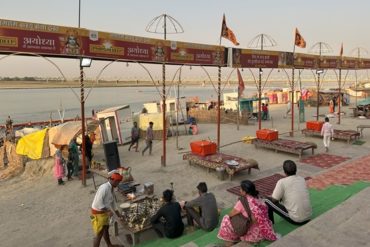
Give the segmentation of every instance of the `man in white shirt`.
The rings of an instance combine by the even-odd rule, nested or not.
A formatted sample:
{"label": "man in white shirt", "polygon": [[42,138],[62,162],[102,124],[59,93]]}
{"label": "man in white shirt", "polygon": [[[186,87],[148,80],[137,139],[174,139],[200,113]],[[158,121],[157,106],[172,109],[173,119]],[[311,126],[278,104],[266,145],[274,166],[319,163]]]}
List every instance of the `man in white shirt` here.
{"label": "man in white shirt", "polygon": [[90,216],[93,228],[96,235],[94,239],[94,247],[100,247],[101,238],[103,237],[108,247],[113,247],[118,245],[114,245],[110,242],[109,229],[109,223],[110,217],[112,217],[114,212],[118,218],[122,219],[117,209],[116,203],[114,197],[114,190],[122,180],[124,178],[118,173],[114,173],[109,177],[109,181],[103,184],[99,187],[92,204],[91,216]]}
{"label": "man in white shirt", "polygon": [[274,223],[273,213],[276,213],[289,222],[293,224],[300,225],[307,223],[310,219],[312,214],[312,211],[309,194],[306,183],[304,178],[296,175],[297,168],[295,163],[290,160],[286,160],[283,164],[283,169],[287,177],[280,179],[277,183],[273,192],[272,197],[268,197],[265,202],[268,206],[269,219]]}
{"label": "man in white shirt", "polygon": [[330,151],[329,150],[330,143],[330,139],[333,138],[334,133],[334,129],[332,125],[332,124],[329,123],[329,118],[327,117],[325,117],[325,122],[322,127],[321,132],[321,136],[323,136],[323,142],[326,152]]}
{"label": "man in white shirt", "polygon": [[284,118],[288,118],[286,117],[290,114],[291,110],[291,105],[292,107],[291,102],[289,99],[287,103],[287,107],[286,114],[285,112]]}

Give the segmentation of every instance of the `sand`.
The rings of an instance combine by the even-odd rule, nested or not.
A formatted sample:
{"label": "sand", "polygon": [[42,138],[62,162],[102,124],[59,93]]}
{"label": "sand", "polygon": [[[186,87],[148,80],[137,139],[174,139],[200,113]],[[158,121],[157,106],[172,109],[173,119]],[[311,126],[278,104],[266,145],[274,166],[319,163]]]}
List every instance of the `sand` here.
{"label": "sand", "polygon": [[[87,187],[82,187],[81,181],[75,180],[68,182],[63,186],[58,186],[52,174],[53,159],[28,162],[20,174],[10,179],[0,180],[0,206],[1,210],[0,233],[0,246],[4,247],[23,246],[33,246],[37,247],[50,246],[92,246],[93,233],[90,224],[89,211],[95,192],[91,179],[87,179]],[[176,198],[180,200],[188,200],[196,196],[196,184],[201,181],[207,182],[210,191],[214,192],[221,207],[230,207],[235,203],[236,197],[225,190],[230,187],[237,185],[244,179],[254,180],[282,171],[282,162],[288,158],[298,162],[298,156],[264,149],[257,149],[252,145],[239,142],[243,137],[249,135],[254,136],[259,123],[252,123],[247,126],[240,126],[240,130],[236,131],[236,125],[231,124],[221,125],[221,152],[247,158],[257,159],[261,171],[253,170],[249,176],[246,171],[234,177],[233,181],[218,181],[215,171],[207,174],[207,170],[200,167],[189,166],[187,162],[182,160],[182,153],[189,150],[189,141],[207,139],[216,140],[216,124],[199,124],[200,134],[196,136],[180,136],[178,146],[184,149],[176,150],[176,137],[170,137],[167,143],[167,167],[161,167],[160,160],[162,153],[162,142],[154,141],[152,157],[146,153],[143,157],[140,152],[128,151],[128,146],[120,146],[119,151],[122,165],[132,167],[132,173],[136,181],[142,184],[149,181],[154,183],[155,193],[159,194],[165,189],[169,188],[173,181]],[[370,130],[365,129],[363,140],[367,142],[361,146],[348,144],[343,141],[332,142],[330,153],[355,158],[369,153],[370,147]],[[286,133],[280,137],[289,139],[290,119],[283,119],[286,105],[270,105],[271,120],[262,122],[262,128],[276,128],[281,133]],[[351,110],[344,106],[345,115],[340,126],[336,124],[336,119],[330,119],[334,126],[339,129],[353,129],[360,124],[366,124],[368,120],[356,119],[350,116]],[[298,173],[303,176],[313,176],[323,171],[321,168],[298,164]],[[318,145],[317,154],[325,151],[320,138],[310,137],[304,137],[298,130],[293,138],[297,140],[314,142]],[[104,161],[102,146],[95,146],[94,151],[96,161]],[[306,120],[314,120],[313,115],[317,108],[308,108],[306,110]],[[143,239],[154,238],[154,234],[148,233]],[[319,112],[328,113],[328,107],[322,107]],[[144,144],[141,140],[139,149],[143,150]],[[99,184],[105,181],[101,178],[97,178]],[[7,170],[1,169],[0,175]],[[101,246],[106,246],[103,240]],[[301,124],[301,129],[306,125]]]}

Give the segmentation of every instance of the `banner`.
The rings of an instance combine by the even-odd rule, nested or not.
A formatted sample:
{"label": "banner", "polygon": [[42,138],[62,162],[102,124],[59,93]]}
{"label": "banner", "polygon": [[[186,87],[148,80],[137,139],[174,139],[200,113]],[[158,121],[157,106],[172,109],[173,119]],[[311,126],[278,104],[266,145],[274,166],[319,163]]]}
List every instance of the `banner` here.
{"label": "banner", "polygon": [[239,49],[233,48],[233,57],[232,55],[233,63],[233,67],[237,67],[258,68],[278,68],[279,56],[279,52],[269,51],[265,51],[246,49]]}
{"label": "banner", "polygon": [[163,40],[114,33],[110,33],[78,28],[22,22],[0,19],[0,54],[8,54],[20,52],[25,53],[34,53],[45,56],[72,58],[76,58],[83,56],[103,60],[116,60],[133,61],[153,63],[186,64],[213,66],[225,66],[226,62],[226,56],[225,47]]}

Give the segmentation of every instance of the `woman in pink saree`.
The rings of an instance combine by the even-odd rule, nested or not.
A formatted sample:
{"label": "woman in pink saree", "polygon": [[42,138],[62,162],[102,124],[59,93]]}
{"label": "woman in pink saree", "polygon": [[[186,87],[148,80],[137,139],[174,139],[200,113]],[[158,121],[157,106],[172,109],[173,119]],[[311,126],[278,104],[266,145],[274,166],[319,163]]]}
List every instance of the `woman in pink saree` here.
{"label": "woman in pink saree", "polygon": [[56,146],[57,149],[54,156],[54,176],[58,181],[58,185],[63,185],[64,183],[63,179],[62,179],[65,175],[63,163],[63,159],[62,155],[61,148],[60,146]]}
{"label": "woman in pink saree", "polygon": [[229,214],[224,216],[218,234],[218,238],[224,240],[226,246],[232,246],[235,242],[244,241],[251,243],[256,243],[265,240],[273,241],[277,239],[276,234],[273,229],[272,224],[268,217],[268,209],[266,205],[262,200],[258,198],[258,193],[253,182],[247,180],[241,181],[241,188],[240,193],[247,199],[252,215],[252,224],[246,234],[240,237],[234,231],[231,222],[230,217],[231,217],[240,213],[245,217],[248,218],[248,214],[242,203],[238,199],[238,201],[232,210]]}

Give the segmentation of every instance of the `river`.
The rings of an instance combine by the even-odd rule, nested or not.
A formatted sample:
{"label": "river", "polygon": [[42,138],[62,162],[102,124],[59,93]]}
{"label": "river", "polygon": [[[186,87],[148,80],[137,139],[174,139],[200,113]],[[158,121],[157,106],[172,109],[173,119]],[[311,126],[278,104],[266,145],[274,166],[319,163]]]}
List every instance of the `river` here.
{"label": "river", "polygon": [[[53,120],[60,119],[58,109],[65,109],[65,114],[64,118],[73,118],[77,115],[81,116],[79,97],[80,93],[79,89],[63,88],[55,89],[0,89],[0,124],[4,123],[9,114],[15,123],[19,123],[41,121],[48,121],[50,118],[50,113]],[[102,110],[109,107],[128,104],[133,112],[142,111],[143,103],[157,101],[161,99],[157,90],[162,91],[162,87],[160,85],[157,89],[154,87],[120,87],[98,88],[93,88],[85,103],[86,117],[90,117],[92,110]],[[202,102],[210,99],[217,100],[217,94],[212,86],[180,86],[180,96],[193,97],[197,95]],[[244,94],[251,95],[256,92],[256,87],[250,86],[246,86]],[[225,86],[224,92],[235,92],[237,85]],[[175,91],[175,87],[171,86],[168,97],[176,97]],[[88,87],[85,91],[86,96],[90,90]],[[265,90],[270,88],[266,86]]]}
{"label": "river", "polygon": [[[79,97],[80,93],[79,89],[64,88],[60,89],[0,89],[0,123],[4,123],[9,114],[15,123],[19,123],[33,121],[46,121],[50,119],[50,113],[53,120],[59,119],[58,109],[65,109],[65,118],[73,118],[77,115],[81,116],[80,109],[80,104]],[[102,110],[114,106],[129,104],[133,112],[141,111],[143,107],[143,103],[158,101],[161,99],[158,92],[155,87],[112,87],[110,88],[93,88],[85,102],[86,116],[90,118],[92,110]],[[217,100],[217,95],[213,87],[182,86],[180,89],[180,96],[189,96],[191,97],[198,96],[202,102],[210,99]],[[168,97],[176,97],[173,86]],[[233,92],[232,88],[225,88],[224,92]],[[85,95],[87,95],[90,89],[85,89]],[[162,87],[158,87],[158,91],[162,91]]]}

